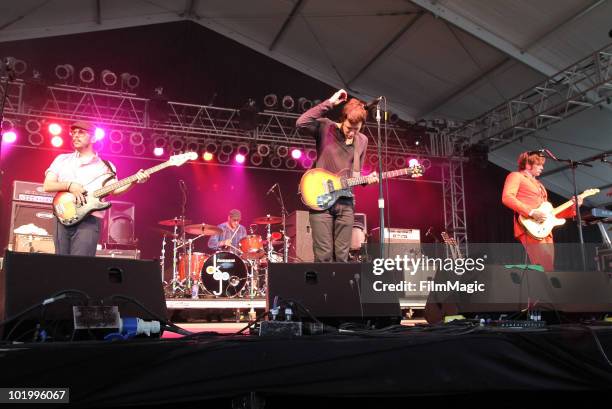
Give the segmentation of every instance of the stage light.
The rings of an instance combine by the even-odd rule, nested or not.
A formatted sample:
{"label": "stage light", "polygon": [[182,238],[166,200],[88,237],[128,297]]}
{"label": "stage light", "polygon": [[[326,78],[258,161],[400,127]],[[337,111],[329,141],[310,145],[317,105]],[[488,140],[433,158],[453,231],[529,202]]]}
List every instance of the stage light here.
{"label": "stage light", "polygon": [[163,155],[164,153],[164,148],[162,147],[155,147],[153,151],[154,155],[158,157]]}
{"label": "stage light", "polygon": [[105,86],[109,87],[113,87],[116,85],[117,81],[117,75],[113,72],[107,69],[106,69],[102,71],[101,76],[102,82]]}
{"label": "stage light", "polygon": [[26,130],[30,133],[39,133],[41,130],[41,123],[38,121],[33,119],[29,119],[28,121],[27,119],[25,126]]}
{"label": "stage light", "polygon": [[132,132],[130,135],[130,139],[129,137],[130,144],[135,145],[142,145],[144,141],[144,138],[141,132]]}
{"label": "stage light", "polygon": [[396,124],[399,120],[400,119],[398,115],[395,113],[390,113],[389,118],[389,120],[388,118],[390,124]]}
{"label": "stage light", "polygon": [[97,127],[96,127],[94,131],[94,141],[96,141],[96,142],[101,140],[105,137],[105,133],[104,129]]}
{"label": "stage light", "polygon": [[53,136],[51,140],[52,147],[53,146],[58,148],[61,147],[63,144],[63,138],[60,136]]}
{"label": "stage light", "polygon": [[60,135],[62,132],[62,128],[60,124],[56,123],[52,123],[48,125],[48,130],[51,135],[54,136]]}
{"label": "stage light", "polygon": [[139,144],[141,145],[133,145],[133,152],[134,154],[139,156],[143,155],[145,151],[145,147],[144,144]]}
{"label": "stage light", "polygon": [[110,142],[115,143],[122,143],[123,141],[123,132],[115,129],[110,132],[109,137]]}
{"label": "stage light", "polygon": [[270,159],[270,166],[274,168],[276,168],[280,167],[282,163],[282,159],[276,156],[275,156]]}
{"label": "stage light", "polygon": [[204,152],[202,156],[203,160],[208,162],[209,160],[210,162],[213,158],[213,154],[209,152]]}
{"label": "stage light", "polygon": [[79,75],[81,82],[88,84],[92,83],[95,79],[95,75],[94,70],[90,67],[85,67],[80,70]]}
{"label": "stage light", "polygon": [[185,145],[184,141],[181,137],[175,136],[170,139],[170,147],[173,151],[177,152],[178,151],[182,151]]}
{"label": "stage light", "polygon": [[251,165],[257,166],[261,165],[263,162],[263,157],[256,153],[250,156],[250,162],[253,164]]}
{"label": "stage light", "polygon": [[289,152],[288,147],[284,146],[280,145],[282,146],[278,146],[276,150],[276,153],[278,157],[283,158],[287,156]]}
{"label": "stage light", "polygon": [[229,155],[222,152],[218,154],[217,158],[219,163],[225,164],[226,163],[230,160],[230,156]]}
{"label": "stage light", "polygon": [[13,57],[8,57],[4,60],[8,61],[13,70],[17,75],[21,75],[25,73],[27,70],[27,64],[25,61],[17,59]]}
{"label": "stage light", "polygon": [[226,141],[222,143],[221,148],[221,152],[226,155],[228,156],[232,154],[234,148],[233,147],[232,143]]}
{"label": "stage light", "polygon": [[122,143],[111,143],[110,145],[110,149],[111,153],[115,154],[119,154],[123,152],[124,147]]}
{"label": "stage light", "polygon": [[283,97],[282,102],[282,106],[285,110],[289,111],[293,110],[295,106],[295,102],[293,98],[291,96],[287,95]]}
{"label": "stage light", "polygon": [[310,149],[306,150],[306,157],[310,160],[314,162],[317,158],[317,153],[315,149]]}
{"label": "stage light", "polygon": [[13,143],[16,141],[17,137],[17,136],[16,132],[11,130],[12,131],[7,131],[3,133],[2,137],[2,141],[6,143]]}
{"label": "stage light", "polygon": [[306,169],[310,169],[313,165],[314,162],[311,160],[307,158],[304,158],[301,162],[303,168]]}
{"label": "stage light", "polygon": [[131,73],[122,73],[121,76],[122,86],[125,90],[126,87],[132,90],[138,87],[140,80],[138,76],[130,74]]}
{"label": "stage light", "polygon": [[277,103],[278,103],[278,99],[277,95],[273,94],[269,94],[265,96],[263,102],[265,107],[268,108],[272,108],[276,107]]}
{"label": "stage light", "polygon": [[409,167],[419,166],[419,162],[418,159],[414,158],[410,158],[408,162]]}
{"label": "stage light", "polygon": [[44,138],[41,133],[35,132],[33,132],[28,135],[28,141],[31,145],[35,146],[39,146],[40,145],[44,142]]}
{"label": "stage light", "polygon": [[206,141],[204,145],[204,150],[212,154],[216,153],[218,149],[218,146],[215,140],[210,139]]}
{"label": "stage light", "polygon": [[167,142],[166,137],[165,137],[162,135],[157,134],[153,134],[152,136],[151,134],[151,140],[152,138],[154,148],[161,148],[165,147]]}
{"label": "stage light", "polygon": [[295,159],[288,157],[285,162],[285,166],[289,169],[293,169],[297,166],[297,162]]}
{"label": "stage light", "polygon": [[296,160],[301,158],[302,156],[302,151],[299,149],[295,148],[291,150],[291,157]]}
{"label": "stage light", "polygon": [[243,155],[239,153],[235,155],[235,161],[240,164],[243,164],[245,161],[246,157]]}
{"label": "stage light", "polygon": [[257,147],[257,152],[260,156],[265,157],[269,155],[271,150],[269,145],[261,144],[260,143]]}
{"label": "stage light", "polygon": [[59,80],[66,80],[73,76],[74,74],[74,68],[72,65],[68,64],[62,64],[64,65],[59,65],[55,67],[55,74]]}
{"label": "stage light", "polygon": [[186,145],[186,151],[189,152],[195,152],[199,151],[200,144],[197,138],[187,138]]}
{"label": "stage light", "polygon": [[298,100],[298,109],[300,112],[304,112],[311,108],[313,105],[312,101],[309,100],[309,99],[302,97],[301,96]]}
{"label": "stage light", "polygon": [[237,146],[237,153],[242,154],[240,155],[246,156],[249,154],[250,150],[248,144],[242,143]]}
{"label": "stage light", "polygon": [[406,159],[402,156],[398,156],[394,158],[394,163],[396,167],[401,168],[405,167],[406,163]]}

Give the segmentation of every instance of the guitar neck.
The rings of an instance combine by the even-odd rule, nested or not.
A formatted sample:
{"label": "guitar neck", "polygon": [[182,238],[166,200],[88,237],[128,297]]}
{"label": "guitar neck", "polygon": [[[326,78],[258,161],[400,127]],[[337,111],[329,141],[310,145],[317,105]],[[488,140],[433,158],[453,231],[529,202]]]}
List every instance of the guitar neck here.
{"label": "guitar neck", "polygon": [[[573,201],[569,200],[553,209],[553,214],[556,215],[560,213],[568,208],[573,205]],[[584,192],[577,196],[580,197],[578,198],[585,199],[583,198],[590,195],[585,193],[587,192]]]}
{"label": "guitar neck", "polygon": [[[384,172],[382,174],[382,179],[391,178],[404,175],[411,174],[413,169],[407,168],[397,170]],[[355,186],[367,183],[367,176],[360,176],[358,177],[353,177],[346,180],[347,187]]]}
{"label": "guitar neck", "polygon": [[[137,181],[137,173],[130,176],[120,180],[107,186],[101,188],[94,191],[93,196],[98,198],[102,198],[108,195],[114,191],[119,188],[130,184]],[[160,164],[143,171],[148,175],[150,175],[159,171],[171,165],[170,161],[167,161]]]}

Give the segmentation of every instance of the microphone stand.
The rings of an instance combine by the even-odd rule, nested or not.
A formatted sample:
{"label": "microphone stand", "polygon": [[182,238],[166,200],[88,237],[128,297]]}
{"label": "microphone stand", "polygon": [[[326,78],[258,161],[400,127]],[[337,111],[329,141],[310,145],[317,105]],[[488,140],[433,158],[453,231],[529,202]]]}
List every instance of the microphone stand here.
{"label": "microphone stand", "polygon": [[0,186],[2,186],[3,172],[1,164],[2,152],[2,142],[4,130],[2,127],[4,126],[4,111],[6,102],[8,98],[8,91],[10,82],[15,79],[15,73],[10,63],[9,58],[0,60],[0,76],[5,76],[5,83],[0,85],[3,89],[3,93],[0,108],[0,128]]}
{"label": "microphone stand", "polygon": [[567,163],[571,169],[572,173],[573,197],[575,201],[576,217],[576,221],[578,229],[580,248],[582,270],[586,272],[586,261],[584,245],[583,231],[582,226],[582,222],[580,210],[578,204],[578,198],[576,176],[576,169],[579,165],[590,167],[594,167],[591,164],[579,161],[575,161],[571,159],[559,159],[549,151],[545,149],[545,151],[550,158],[558,162]]}
{"label": "microphone stand", "polygon": [[383,178],[382,155],[381,125],[381,118],[380,105],[381,101],[378,101],[376,108],[377,136],[378,173],[378,185],[379,189],[378,200],[379,214],[380,236],[379,240],[380,246],[380,258],[384,258],[384,248],[385,244],[384,242],[385,236],[384,231],[385,227],[384,218],[384,212],[385,208],[383,192]]}

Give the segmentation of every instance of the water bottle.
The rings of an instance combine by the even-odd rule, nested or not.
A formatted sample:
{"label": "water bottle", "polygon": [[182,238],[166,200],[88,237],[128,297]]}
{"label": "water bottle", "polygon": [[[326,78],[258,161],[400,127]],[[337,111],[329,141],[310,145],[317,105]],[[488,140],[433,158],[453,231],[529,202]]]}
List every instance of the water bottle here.
{"label": "water bottle", "polygon": [[289,307],[288,306],[285,310],[285,320],[287,321],[291,321],[292,319],[292,309]]}
{"label": "water bottle", "polygon": [[199,291],[199,287],[197,283],[194,283],[192,286],[192,291],[191,298],[194,299],[198,299]]}

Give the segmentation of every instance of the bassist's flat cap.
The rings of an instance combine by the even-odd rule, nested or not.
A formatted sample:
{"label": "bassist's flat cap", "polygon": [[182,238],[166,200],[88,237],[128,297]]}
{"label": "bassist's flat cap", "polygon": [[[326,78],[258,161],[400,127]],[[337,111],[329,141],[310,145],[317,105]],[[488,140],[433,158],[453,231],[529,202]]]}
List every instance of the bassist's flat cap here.
{"label": "bassist's flat cap", "polygon": [[70,130],[77,129],[82,129],[88,131],[92,136],[95,132],[96,126],[91,122],[87,121],[77,121],[70,125]]}

